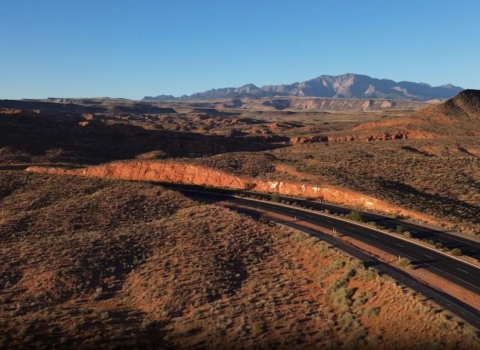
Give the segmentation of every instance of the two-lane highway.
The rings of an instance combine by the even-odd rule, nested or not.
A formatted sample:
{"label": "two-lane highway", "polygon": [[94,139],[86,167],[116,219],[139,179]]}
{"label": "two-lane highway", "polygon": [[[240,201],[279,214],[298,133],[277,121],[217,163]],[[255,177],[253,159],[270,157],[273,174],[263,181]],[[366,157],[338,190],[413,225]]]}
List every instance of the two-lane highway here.
{"label": "two-lane highway", "polygon": [[480,312],[474,308],[460,301],[447,293],[437,290],[414,279],[404,272],[377,260],[333,237],[313,229],[291,222],[280,222],[284,225],[307,233],[313,236],[316,236],[325,241],[335,246],[360,260],[367,266],[371,264],[381,273],[385,273],[404,285],[420,293],[469,323],[480,330]]}
{"label": "two-lane highway", "polygon": [[[407,221],[393,218],[382,215],[365,212],[362,212],[363,220],[367,222],[372,222],[386,229],[396,230],[397,226],[401,225],[413,235],[417,238],[421,239],[430,240],[441,243],[445,247],[449,249],[460,248],[465,255],[475,258],[480,261],[480,242],[444,231],[430,228],[424,225],[412,223]],[[332,213],[348,215],[352,209],[327,203],[303,199],[284,196],[280,196],[280,199],[291,202],[295,202],[299,205],[317,210],[327,210]],[[262,194],[254,192],[245,192],[249,195],[257,196],[267,200],[271,198],[271,194]]]}
{"label": "two-lane highway", "polygon": [[[362,212],[364,222],[373,222],[383,228],[395,231],[398,226],[402,226],[412,234],[416,238],[426,240],[431,240],[435,242],[441,243],[443,247],[450,249],[460,248],[464,255],[471,257],[480,261],[480,241],[472,237],[452,233],[439,229],[431,228],[420,223],[418,224],[404,220],[383,215],[366,212]],[[280,200],[287,201],[291,203],[296,202],[298,205],[320,211],[328,210],[331,214],[341,214],[348,215],[353,209],[342,206],[313,200],[291,197],[280,195]],[[236,195],[243,194],[260,198],[267,200],[271,199],[272,194],[228,189],[220,189],[216,188],[215,192],[226,195]],[[203,190],[203,186],[191,186],[191,189]],[[177,184],[171,187],[179,189]],[[185,190],[189,186],[182,186]]]}
{"label": "two-lane highway", "polygon": [[281,206],[277,204],[254,201],[242,198],[233,198],[229,201],[241,205],[260,208],[262,210],[295,217],[299,220],[312,223],[325,228],[331,229],[335,228],[338,233],[350,236],[369,245],[377,248],[397,256],[405,257],[411,260],[416,267],[421,267],[469,290],[480,295],[480,269],[471,265],[440,253],[433,249],[428,249],[422,246],[417,245],[407,240],[402,240],[397,237],[378,231],[374,229],[336,218],[302,210],[293,207]]}
{"label": "two-lane highway", "polygon": [[[450,282],[480,295],[480,272],[479,268],[448,255],[411,242],[406,239],[402,239],[395,235],[390,235],[370,227],[313,211],[271,202],[262,201],[234,196],[239,191],[221,190],[221,194],[208,191],[204,191],[200,188],[187,188],[183,186],[170,186],[183,193],[199,200],[213,202],[227,201],[229,203],[251,208],[255,211],[262,211],[276,213],[314,224],[320,227],[334,229],[341,234],[349,235],[362,242],[397,256],[409,258],[417,268],[423,268],[441,277]],[[397,269],[376,261],[381,266],[380,270],[387,273],[405,285],[433,299],[438,304],[471,324],[480,330],[480,311],[450,295],[446,292],[442,292],[418,281]],[[281,222],[283,224],[320,237],[327,241],[333,240],[342,249],[357,257],[363,253],[359,251],[352,251],[352,247],[345,245],[339,240],[298,224],[293,219],[292,222]],[[318,210],[321,203],[304,200],[295,199],[296,203]],[[351,209],[333,206],[337,212],[342,209],[344,214],[350,213]],[[395,220],[390,218],[379,216],[383,220]],[[328,208],[330,204],[324,204],[323,209]],[[359,257],[364,261],[368,261],[368,259]],[[271,195],[263,194],[264,198]]]}

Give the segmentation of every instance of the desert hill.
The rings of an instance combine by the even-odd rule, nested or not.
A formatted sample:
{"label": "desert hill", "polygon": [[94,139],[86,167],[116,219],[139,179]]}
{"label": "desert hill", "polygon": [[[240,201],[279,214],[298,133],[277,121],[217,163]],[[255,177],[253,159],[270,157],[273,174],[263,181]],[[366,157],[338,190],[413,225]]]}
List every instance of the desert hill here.
{"label": "desert hill", "polygon": [[401,346],[422,349],[435,342],[462,349],[479,347],[478,338],[472,329],[405,290],[394,281],[377,273],[315,238],[271,226],[222,207],[199,203],[178,193],[152,184],[77,177],[44,175],[13,171],[0,171],[0,178],[0,349],[122,349],[127,348],[158,349],[237,349],[272,348],[285,349],[336,348],[397,348]]}
{"label": "desert hill", "polygon": [[386,119],[386,120],[362,124],[356,127],[353,134],[355,139],[366,139],[370,140],[383,139],[382,135],[390,135],[390,139],[395,139],[410,138],[410,139],[461,136],[480,136],[480,90],[475,90],[469,89],[461,92],[452,98],[440,104],[432,105],[406,116]]}
{"label": "desert hill", "polygon": [[[395,99],[400,100],[423,101],[438,99],[448,99],[463,89],[450,84],[433,87],[428,84],[403,81],[397,82],[392,80],[372,78],[366,75],[352,74],[345,74],[337,76],[323,75],[316,78],[299,83],[276,85],[268,85],[261,87],[249,84],[236,88],[231,87],[227,88],[213,89],[203,92],[195,93],[189,96],[182,96],[181,99],[208,99],[254,97],[293,96],[307,96],[314,97],[337,98]],[[160,100],[171,99],[172,95],[159,95],[158,97],[146,96],[143,100]]]}
{"label": "desert hill", "polygon": [[439,111],[453,119],[464,122],[469,119],[473,121],[480,121],[480,90],[467,89],[461,92],[457,95],[437,107]]}

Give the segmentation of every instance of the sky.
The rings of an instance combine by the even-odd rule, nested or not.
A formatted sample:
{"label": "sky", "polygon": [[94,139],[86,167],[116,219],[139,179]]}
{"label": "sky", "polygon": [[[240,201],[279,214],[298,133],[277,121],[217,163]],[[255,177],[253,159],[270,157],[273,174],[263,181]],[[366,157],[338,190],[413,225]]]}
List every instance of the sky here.
{"label": "sky", "polygon": [[134,99],[163,94],[179,95],[190,94],[214,88],[235,87],[250,83],[260,86],[305,81],[321,75],[362,74],[399,81],[425,82],[434,86],[450,83],[465,88],[480,88],[480,0],[404,0],[400,1],[370,0],[307,0],[303,1],[265,0],[114,0],[81,0],[2,0],[0,27],[0,99],[63,97],[120,97]]}

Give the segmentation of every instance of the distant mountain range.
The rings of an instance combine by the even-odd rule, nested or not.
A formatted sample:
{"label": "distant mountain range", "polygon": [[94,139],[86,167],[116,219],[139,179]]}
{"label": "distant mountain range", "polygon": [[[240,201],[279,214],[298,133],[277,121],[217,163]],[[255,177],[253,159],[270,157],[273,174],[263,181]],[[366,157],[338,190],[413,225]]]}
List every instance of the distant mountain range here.
{"label": "distant mountain range", "polygon": [[249,84],[236,88],[226,88],[214,89],[203,92],[195,93],[189,96],[185,95],[177,98],[171,95],[147,96],[142,100],[202,99],[260,97],[287,96],[332,98],[386,99],[420,101],[426,101],[436,99],[445,100],[457,94],[464,89],[450,84],[434,87],[428,84],[403,81],[398,83],[392,80],[372,78],[366,75],[350,74],[335,76],[323,75],[316,78],[299,83],[295,83],[287,85],[268,85],[261,87]]}

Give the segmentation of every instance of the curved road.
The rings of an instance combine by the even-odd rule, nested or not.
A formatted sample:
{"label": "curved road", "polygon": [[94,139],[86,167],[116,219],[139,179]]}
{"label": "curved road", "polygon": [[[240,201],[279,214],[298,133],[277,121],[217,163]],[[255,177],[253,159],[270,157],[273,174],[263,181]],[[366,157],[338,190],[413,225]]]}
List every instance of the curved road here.
{"label": "curved road", "polygon": [[[480,241],[475,241],[473,235],[470,239],[468,236],[448,232],[444,230],[429,227],[382,215],[365,212],[361,212],[363,216],[364,221],[369,222],[373,222],[383,228],[395,231],[398,225],[405,227],[415,238],[424,239],[431,239],[442,244],[446,248],[450,249],[458,248],[462,250],[463,254],[471,257],[480,261]],[[353,209],[337,205],[321,202],[298,198],[285,196],[280,196],[280,199],[291,202],[295,202],[299,205],[317,210],[327,210],[332,213],[348,215]],[[226,189],[215,189],[216,193],[227,195],[246,194],[246,195],[259,197],[265,200],[271,200],[271,194],[255,192]],[[203,187],[193,186],[191,188],[203,189]],[[178,189],[178,185],[174,186]]]}
{"label": "curved road", "polygon": [[[226,201],[258,210],[276,213],[291,217],[330,229],[334,228],[343,235],[348,235],[360,241],[389,253],[409,258],[417,268],[423,268],[451,282],[480,295],[480,269],[471,265],[435,251],[378,231],[374,229],[336,218],[302,210],[294,207],[240,198],[229,195],[221,195],[210,193],[193,193],[187,190],[179,191],[189,193],[195,197],[213,201]],[[432,299],[440,305],[476,327],[480,330],[480,315],[479,311],[443,292],[438,291],[415,280],[399,270],[383,264],[334,238],[312,229],[293,223],[281,222],[285,225],[318,236],[366,262],[373,261],[383,267],[378,269],[387,273],[397,280],[406,285]]]}
{"label": "curved road", "polygon": [[[395,230],[399,224],[403,226],[417,238],[422,239],[431,239],[442,244],[444,246],[449,249],[457,248],[461,249],[464,254],[474,258],[480,261],[480,242],[444,231],[405,221],[377,214],[362,212],[363,217],[365,222],[373,222],[387,229]],[[281,199],[291,202],[295,202],[301,206],[310,207],[316,210],[328,210],[332,213],[343,214],[349,214],[352,209],[336,205],[296,198],[280,196]],[[252,192],[247,192],[247,194],[257,196],[267,200],[271,198],[271,194],[263,194]]]}

